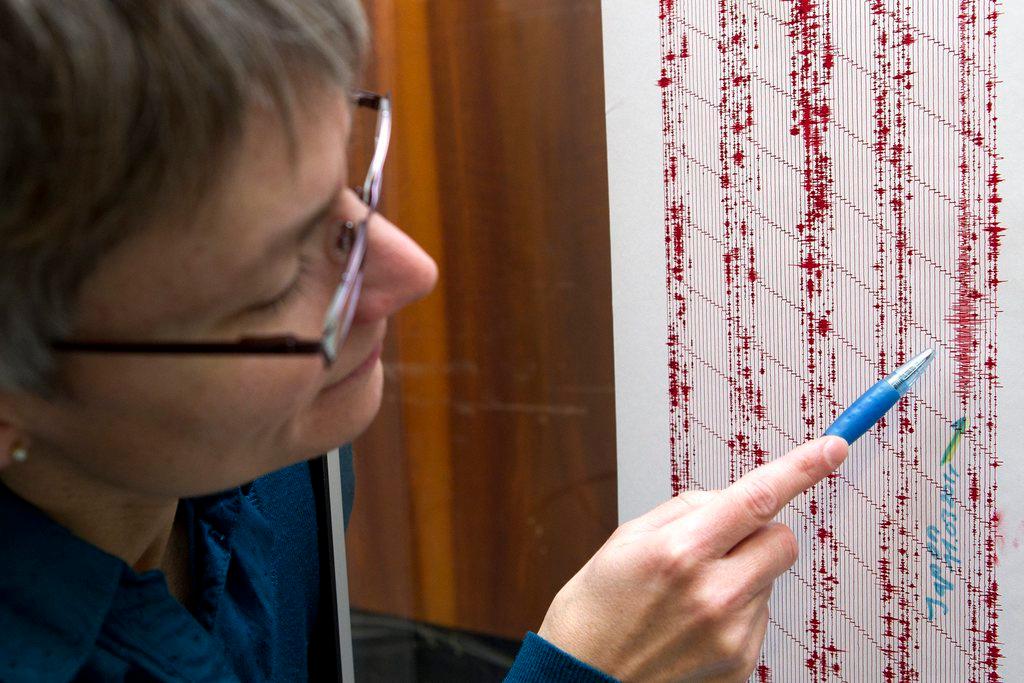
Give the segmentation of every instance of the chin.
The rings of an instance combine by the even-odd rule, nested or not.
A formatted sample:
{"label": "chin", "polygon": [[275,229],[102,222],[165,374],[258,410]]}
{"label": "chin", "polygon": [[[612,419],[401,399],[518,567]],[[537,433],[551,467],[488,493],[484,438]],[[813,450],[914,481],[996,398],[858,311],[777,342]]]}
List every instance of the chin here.
{"label": "chin", "polygon": [[326,389],[319,394],[310,408],[310,418],[306,423],[303,441],[319,443],[315,455],[351,442],[369,427],[379,412],[383,394],[383,368],[379,361],[364,377],[356,377],[342,385]]}
{"label": "chin", "polygon": [[368,375],[365,385],[361,390],[361,399],[351,411],[345,422],[350,425],[354,431],[344,439],[343,443],[350,442],[364,432],[372,423],[379,413],[382,402],[384,381],[383,368],[379,361]]}

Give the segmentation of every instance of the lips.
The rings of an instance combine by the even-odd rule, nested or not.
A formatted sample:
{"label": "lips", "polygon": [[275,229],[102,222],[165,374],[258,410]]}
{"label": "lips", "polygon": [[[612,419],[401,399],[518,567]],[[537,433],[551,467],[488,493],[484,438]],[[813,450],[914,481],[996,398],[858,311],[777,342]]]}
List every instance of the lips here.
{"label": "lips", "polygon": [[346,375],[324,386],[324,390],[331,389],[343,384],[356,377],[363,374],[373,368],[382,355],[383,345],[382,339],[373,348],[361,363],[353,369]]}

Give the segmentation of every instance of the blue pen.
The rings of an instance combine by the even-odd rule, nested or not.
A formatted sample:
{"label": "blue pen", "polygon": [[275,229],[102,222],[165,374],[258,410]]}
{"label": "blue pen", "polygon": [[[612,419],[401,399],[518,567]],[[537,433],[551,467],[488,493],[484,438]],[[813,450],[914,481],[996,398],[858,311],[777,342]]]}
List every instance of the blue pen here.
{"label": "blue pen", "polygon": [[934,351],[930,349],[919,354],[900,367],[891,374],[871,387],[840,415],[823,434],[839,436],[850,445],[869,429],[904,396],[933,360]]}

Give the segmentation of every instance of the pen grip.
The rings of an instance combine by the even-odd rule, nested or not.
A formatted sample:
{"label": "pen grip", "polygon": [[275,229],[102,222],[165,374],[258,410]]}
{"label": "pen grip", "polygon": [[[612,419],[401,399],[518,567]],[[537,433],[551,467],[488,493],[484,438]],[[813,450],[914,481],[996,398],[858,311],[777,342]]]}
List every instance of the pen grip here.
{"label": "pen grip", "polygon": [[887,382],[883,380],[877,383],[860,397],[840,415],[830,427],[825,431],[825,435],[833,435],[841,437],[850,445],[868,430],[901,398],[900,394]]}

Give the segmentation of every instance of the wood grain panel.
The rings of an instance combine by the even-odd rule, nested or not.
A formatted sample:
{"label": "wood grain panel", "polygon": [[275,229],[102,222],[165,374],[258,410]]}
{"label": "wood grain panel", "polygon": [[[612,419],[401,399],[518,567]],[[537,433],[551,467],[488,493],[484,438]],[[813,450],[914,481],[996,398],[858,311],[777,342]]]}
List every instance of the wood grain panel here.
{"label": "wood grain panel", "polygon": [[386,365],[389,383],[380,420],[356,443],[357,497],[349,538],[352,599],[356,606],[514,638],[538,626],[553,595],[615,529],[616,507],[608,227],[599,3],[595,0],[375,0],[367,4],[375,31],[375,58],[367,80],[370,87],[394,92],[396,126],[384,193],[386,213],[432,253],[441,265],[442,284],[432,296],[396,317]]}

